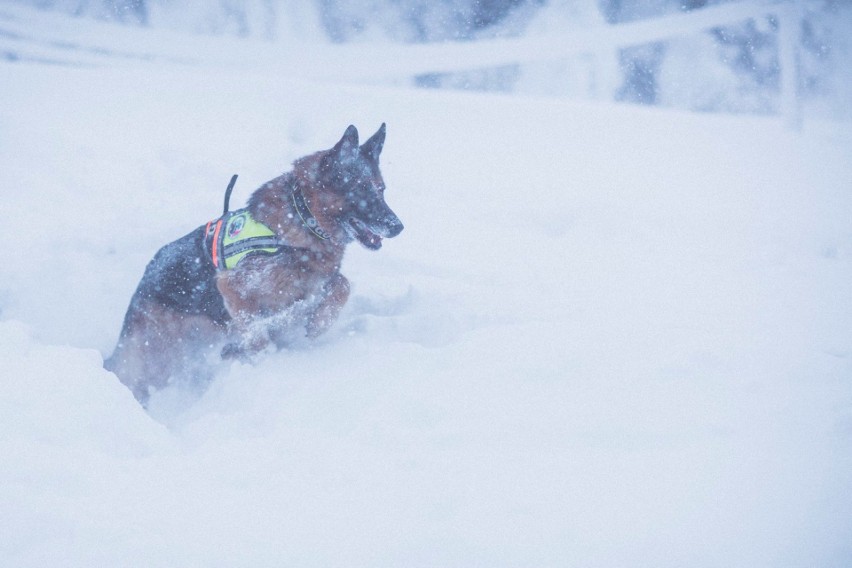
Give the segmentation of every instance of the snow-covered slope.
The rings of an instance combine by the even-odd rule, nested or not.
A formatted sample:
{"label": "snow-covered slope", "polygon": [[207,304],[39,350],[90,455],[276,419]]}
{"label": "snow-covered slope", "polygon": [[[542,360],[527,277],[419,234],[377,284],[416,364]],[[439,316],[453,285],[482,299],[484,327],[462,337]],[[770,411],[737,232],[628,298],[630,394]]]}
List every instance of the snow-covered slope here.
{"label": "snow-covered slope", "polygon": [[[314,82],[254,67],[133,63],[83,68],[0,61],[0,243],[0,566],[845,566],[852,562],[852,162],[848,134],[810,129],[796,136],[775,120],[699,115],[558,101]],[[298,156],[332,145],[350,122],[367,132],[389,123],[383,162],[388,200],[407,228],[376,253],[352,248],[344,264],[354,295],[335,328],[312,348],[269,354],[257,365],[227,367],[199,401],[179,392],[164,393],[147,415],[102,363],[116,339],[129,296],[156,248],[216,216],[229,175],[240,173],[234,205]]]}

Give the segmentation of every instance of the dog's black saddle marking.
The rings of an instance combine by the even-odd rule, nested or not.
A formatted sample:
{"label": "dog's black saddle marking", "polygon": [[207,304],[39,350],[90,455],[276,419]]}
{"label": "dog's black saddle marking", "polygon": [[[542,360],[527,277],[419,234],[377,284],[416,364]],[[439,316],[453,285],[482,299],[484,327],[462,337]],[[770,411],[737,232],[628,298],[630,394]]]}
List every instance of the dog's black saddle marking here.
{"label": "dog's black saddle marking", "polygon": [[202,226],[183,237],[161,248],[149,263],[133,297],[132,303],[149,301],[186,315],[203,315],[222,325],[230,320],[221,296],[215,286],[216,268],[210,258],[204,254],[205,242],[204,232],[206,227]]}

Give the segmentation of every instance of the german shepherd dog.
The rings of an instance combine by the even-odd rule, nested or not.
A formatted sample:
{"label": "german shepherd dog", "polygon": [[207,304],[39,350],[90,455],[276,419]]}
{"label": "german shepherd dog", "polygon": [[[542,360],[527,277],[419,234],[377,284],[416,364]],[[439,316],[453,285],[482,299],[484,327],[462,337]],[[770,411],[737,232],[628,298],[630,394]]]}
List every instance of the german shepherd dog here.
{"label": "german shepherd dog", "polygon": [[[354,240],[372,251],[381,248],[383,238],[395,237],[404,226],[384,200],[385,185],[378,165],[387,129],[384,124],[360,147],[356,128],[350,125],[334,147],[295,160],[292,170],[264,184],[251,195],[246,208],[226,214],[160,249],[149,264],[131,300],[115,350],[104,366],[114,372],[144,406],[153,392],[177,381],[204,382],[210,379],[216,360],[234,358],[247,359],[270,346],[281,348],[298,338],[315,338],[331,326],[349,297],[350,286],[340,269],[346,245]],[[255,235],[240,241],[239,232],[251,232]]]}

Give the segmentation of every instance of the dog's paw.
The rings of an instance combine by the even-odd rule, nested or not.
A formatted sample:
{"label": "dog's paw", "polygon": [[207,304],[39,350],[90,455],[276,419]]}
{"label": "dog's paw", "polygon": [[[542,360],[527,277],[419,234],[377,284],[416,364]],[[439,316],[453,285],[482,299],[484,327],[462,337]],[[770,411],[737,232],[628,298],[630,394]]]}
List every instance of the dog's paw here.
{"label": "dog's paw", "polygon": [[220,355],[223,360],[234,360],[245,361],[249,359],[248,354],[242,345],[238,343],[227,343],[222,349]]}

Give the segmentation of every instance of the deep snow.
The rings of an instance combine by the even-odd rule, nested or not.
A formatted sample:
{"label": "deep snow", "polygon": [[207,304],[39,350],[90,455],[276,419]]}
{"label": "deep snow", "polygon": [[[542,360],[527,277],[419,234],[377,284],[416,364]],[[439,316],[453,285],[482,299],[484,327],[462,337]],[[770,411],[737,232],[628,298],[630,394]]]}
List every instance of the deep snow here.
{"label": "deep snow", "polygon": [[[0,239],[4,251],[0,287],[0,565],[14,566],[848,566],[852,559],[852,143],[842,124],[790,133],[778,119],[702,115],[540,98],[481,95],[316,82],[252,67],[133,63],[80,67],[2,61],[0,65]],[[384,120],[389,130],[382,161],[388,200],[407,228],[376,253],[352,247],[343,266],[354,293],[338,324],[312,348],[269,354],[255,366],[233,364],[198,401],[186,393],[166,392],[147,414],[101,362],[114,346],[127,301],[156,248],[216,216],[229,175],[240,173],[234,205],[300,155],[333,145],[350,122],[369,133]]]}

